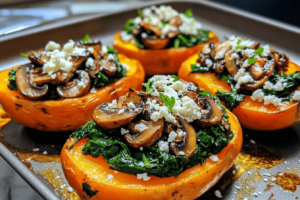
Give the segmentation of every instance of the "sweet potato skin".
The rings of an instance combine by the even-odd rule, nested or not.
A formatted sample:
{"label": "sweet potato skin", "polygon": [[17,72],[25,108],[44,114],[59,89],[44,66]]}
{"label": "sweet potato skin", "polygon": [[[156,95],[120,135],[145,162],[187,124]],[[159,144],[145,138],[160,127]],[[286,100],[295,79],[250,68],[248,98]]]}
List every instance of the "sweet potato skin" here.
{"label": "sweet potato skin", "polygon": [[[74,140],[73,138],[68,139],[63,148],[61,154],[61,161],[64,174],[69,183],[75,190],[82,199],[98,200],[102,199],[121,200],[130,199],[134,200],[143,199],[155,200],[166,199],[195,199],[201,195],[215,184],[220,178],[232,165],[234,160],[240,151],[242,143],[242,129],[236,117],[229,111],[227,111],[230,116],[229,120],[234,136],[230,143],[218,154],[219,161],[215,162],[208,158],[206,163],[202,166],[199,164],[183,172],[176,178],[172,177],[162,178],[150,175],[151,179],[148,181],[138,180],[136,176],[120,172],[116,173],[111,169],[109,169],[109,164],[104,161],[103,157],[95,158],[89,155],[83,155],[81,152],[87,140],[87,139],[80,140],[71,151],[68,149]],[[99,192],[90,199],[81,188],[83,182],[88,182],[92,189],[97,189]],[[109,174],[113,174],[114,178],[106,180]]]}
{"label": "sweet potato skin", "polygon": [[11,91],[7,86],[8,82],[8,75],[9,69],[4,71],[0,72],[0,102],[6,112],[10,115],[12,119],[25,126],[43,131],[50,131],[54,132],[61,131],[69,131],[74,130],[88,122],[91,118],[93,110],[96,106],[104,102],[110,102],[120,96],[125,95],[131,87],[138,90],[142,88],[142,84],[144,81],[145,73],[141,64],[137,60],[130,59],[123,55],[117,54],[121,64],[122,63],[129,67],[125,77],[104,87],[98,89],[96,94],[89,93],[79,98],[59,100],[33,101],[27,99],[17,91]]}
{"label": "sweet potato skin", "polygon": [[[300,102],[283,102],[280,106],[276,107],[273,105],[266,105],[262,102],[254,101],[249,97],[251,96],[246,96],[245,100],[241,102],[239,106],[233,109],[233,113],[237,116],[242,126],[251,129],[256,130],[269,131],[281,129],[286,128],[295,124],[300,120]],[[191,73],[191,64],[195,64],[198,57],[197,53],[186,60],[182,65],[178,72],[178,77],[188,81],[196,82],[199,87],[214,94],[218,90],[228,92],[232,91],[231,90],[230,86],[224,81],[219,80],[213,73]],[[290,61],[288,69],[285,73],[289,74],[296,71],[300,71],[300,67],[294,63]]]}
{"label": "sweet potato skin", "polygon": [[209,36],[214,38],[213,39],[205,43],[200,44],[193,47],[181,47],[177,49],[172,48],[168,49],[155,50],[153,49],[140,49],[130,42],[126,42],[122,41],[120,37],[120,33],[117,33],[114,38],[113,47],[121,53],[129,57],[140,61],[144,68],[147,75],[168,74],[176,74],[182,62],[192,55],[196,53],[207,43],[218,43],[218,36],[214,33],[210,32]]}

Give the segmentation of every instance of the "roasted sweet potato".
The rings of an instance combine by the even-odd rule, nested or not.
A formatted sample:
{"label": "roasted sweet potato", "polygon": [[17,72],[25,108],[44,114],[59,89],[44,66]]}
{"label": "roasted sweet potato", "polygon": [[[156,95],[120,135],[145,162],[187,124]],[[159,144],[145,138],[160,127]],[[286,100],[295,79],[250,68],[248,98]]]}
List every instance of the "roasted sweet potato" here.
{"label": "roasted sweet potato", "polygon": [[[239,106],[233,109],[233,113],[237,116],[242,126],[251,129],[268,131],[282,129],[293,125],[300,120],[300,102],[290,102],[286,101],[277,107],[271,104],[265,106],[263,102],[254,101],[247,95],[243,102],[241,102]],[[196,82],[199,87],[214,94],[217,90],[228,92],[232,91],[231,90],[230,86],[224,81],[219,80],[214,73],[191,73],[191,64],[195,64],[198,57],[197,53],[185,61],[182,65],[178,72],[178,77],[179,77],[187,81]],[[289,74],[300,70],[300,67],[293,62],[289,62],[289,66],[287,71],[285,73]]]}
{"label": "roasted sweet potato", "polygon": [[[75,140],[72,138],[68,139],[61,152],[61,161],[64,174],[69,183],[75,190],[82,199],[108,199],[112,200],[116,199],[120,200],[125,199],[137,200],[138,199],[145,199],[149,200],[154,199],[195,199],[201,195],[215,184],[220,178],[232,165],[241,148],[242,142],[242,131],[239,123],[236,117],[229,111],[227,111],[230,117],[229,120],[234,136],[230,142],[218,155],[219,161],[215,162],[208,158],[206,163],[201,166],[200,164],[185,171],[176,178],[172,177],[162,178],[150,175],[151,179],[148,181],[138,180],[136,176],[120,172],[116,173],[110,168],[109,164],[104,161],[103,157],[93,158],[92,156],[82,154],[82,149],[88,139],[81,139],[70,152],[69,148]],[[91,188],[99,191],[94,197],[88,198],[87,194],[83,190],[81,185],[87,181]],[[111,180],[106,180],[110,173],[114,176]]]}
{"label": "roasted sweet potato", "polygon": [[140,49],[134,44],[130,42],[126,42],[122,41],[120,37],[120,33],[117,33],[114,38],[113,45],[114,49],[118,50],[121,53],[126,55],[131,58],[133,58],[140,61],[144,68],[147,75],[164,74],[173,74],[177,72],[182,62],[190,56],[196,53],[207,43],[214,43],[218,42],[218,38],[216,34],[210,32],[209,36],[214,38],[213,39],[205,43],[200,44],[193,47],[181,47],[177,49],[172,48],[168,49],[162,49],[158,50],[152,49]]}
{"label": "roasted sweet potato", "polygon": [[94,108],[98,105],[104,102],[110,102],[122,95],[126,94],[129,88],[141,89],[145,74],[142,66],[137,60],[130,59],[123,55],[117,54],[121,64],[124,64],[129,67],[125,77],[104,87],[97,89],[97,93],[89,93],[80,98],[57,100],[35,101],[27,99],[17,91],[12,91],[7,86],[8,82],[8,74],[9,70],[7,70],[0,72],[0,102],[3,106],[4,110],[11,116],[11,118],[19,123],[29,127],[43,131],[67,131],[74,130],[83,125],[90,120]]}

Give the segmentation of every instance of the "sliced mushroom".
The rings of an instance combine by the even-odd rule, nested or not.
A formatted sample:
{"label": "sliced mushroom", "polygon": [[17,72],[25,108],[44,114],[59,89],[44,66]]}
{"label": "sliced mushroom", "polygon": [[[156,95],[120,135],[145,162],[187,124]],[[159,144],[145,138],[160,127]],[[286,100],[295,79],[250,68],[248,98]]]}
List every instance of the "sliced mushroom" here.
{"label": "sliced mushroom", "polygon": [[100,70],[102,67],[102,71],[106,74],[110,76],[114,76],[118,70],[116,63],[112,60],[103,59],[99,61],[100,66]]}
{"label": "sliced mushroom", "polygon": [[201,119],[200,119],[194,120],[203,127],[209,127],[220,123],[222,120],[224,114],[222,108],[211,98],[205,95],[198,96],[201,103],[202,110],[202,114]]}
{"label": "sliced mushroom", "polygon": [[276,62],[276,68],[278,71],[282,69],[282,70],[286,71],[288,67],[289,63],[289,57],[282,53],[274,53]]}
{"label": "sliced mushroom", "polygon": [[[104,103],[100,105],[95,108],[92,115],[92,119],[94,120],[97,125],[105,129],[112,129],[120,127],[129,123],[140,114],[143,110],[145,106],[144,102],[143,101],[143,97],[139,95],[137,97],[137,91],[130,89],[130,92],[123,96],[119,97],[118,102],[116,108],[109,108],[109,103]],[[135,105],[135,109],[131,109],[126,105],[130,102],[131,102]]]}
{"label": "sliced mushroom", "polygon": [[55,72],[51,75],[42,72],[42,68],[35,68],[30,70],[30,80],[32,84],[37,85],[41,85],[47,83],[54,84],[52,85],[64,84],[68,82],[73,77],[73,73],[63,72],[65,71],[60,70],[56,72]]}
{"label": "sliced mushroom", "polygon": [[169,147],[170,147],[170,149],[174,154],[179,156],[182,155],[182,151],[183,152],[185,157],[190,158],[188,157],[192,156],[196,149],[196,145],[197,141],[196,133],[192,125],[187,122],[183,117],[179,116],[178,118],[182,125],[182,131],[186,133],[182,142],[178,143],[172,142]]}
{"label": "sliced mushroom", "polygon": [[47,56],[45,51],[43,50],[38,50],[36,51],[29,51],[31,52],[27,53],[28,55],[28,59],[33,63],[41,66],[43,65],[45,61],[49,61],[49,57]]}
{"label": "sliced mushroom", "polygon": [[74,63],[73,64],[72,68],[70,72],[70,73],[74,72],[79,68],[80,68],[83,63],[90,57],[90,52],[86,50],[85,53],[85,55],[83,56],[71,56],[70,62]]}
{"label": "sliced mushroom", "polygon": [[147,47],[151,49],[162,49],[166,47],[170,40],[169,38],[165,38],[161,39],[163,38],[152,39],[146,38],[142,38],[142,43]]}
{"label": "sliced mushroom", "polygon": [[217,52],[221,51],[225,51],[226,52],[231,49],[232,45],[231,46],[232,40],[227,40],[227,41],[220,43],[214,45],[214,47],[210,53],[210,54],[212,58],[216,58],[215,57],[217,53]]}
{"label": "sliced mushroom", "polygon": [[89,76],[87,72],[82,70],[78,70],[74,73],[78,75],[78,79],[76,80],[76,84],[70,86],[70,85],[56,87],[58,88],[56,89],[59,96],[63,98],[75,98],[80,97],[89,92],[91,87],[91,81]]}
{"label": "sliced mushroom", "polygon": [[95,60],[99,60],[100,58],[100,53],[102,50],[102,45],[101,41],[97,40],[98,41],[94,41],[82,43],[81,44],[87,49],[91,47],[93,48],[93,52],[91,54],[93,55],[94,59]]}
{"label": "sliced mushroom", "polygon": [[254,63],[254,64],[250,66],[248,70],[251,76],[253,76],[254,79],[257,80],[264,74],[264,72],[262,68],[263,67],[258,64],[259,63]]}
{"label": "sliced mushroom", "polygon": [[86,65],[86,69],[84,69],[88,72],[91,77],[95,78],[95,76],[99,73],[101,65],[99,61],[96,61],[92,64],[94,65]]}
{"label": "sliced mushroom", "polygon": [[211,52],[214,48],[214,44],[213,43],[209,43],[209,44],[204,45],[201,51],[200,50],[200,55],[201,53],[206,54],[210,54]]}
{"label": "sliced mushroom", "polygon": [[177,143],[183,141],[184,137],[183,135],[180,135],[180,133],[183,133],[181,129],[181,127],[178,121],[176,122],[178,123],[173,124],[175,123],[167,122],[165,123],[164,130],[166,133],[170,134],[172,131],[176,133],[177,135],[174,141],[175,142]]}
{"label": "sliced mushroom", "polygon": [[147,22],[144,20],[142,21],[141,21],[139,25],[143,27],[144,29],[152,31],[156,36],[160,37],[161,35],[161,28],[160,30],[159,26],[155,25],[151,25],[153,24]]}
{"label": "sliced mushroom", "polygon": [[250,90],[252,91],[259,88],[264,85],[264,84],[269,78],[272,75],[275,68],[275,57],[273,53],[270,53],[270,58],[266,63],[265,61],[264,70],[264,75],[259,78],[261,79],[256,80],[252,83],[248,83],[243,86],[245,90]]}
{"label": "sliced mushroom", "polygon": [[174,31],[172,30],[168,32],[167,37],[170,38],[174,38],[179,35],[180,32],[178,31]]}
{"label": "sliced mushroom", "polygon": [[253,49],[258,49],[260,45],[260,43],[256,42],[255,42],[248,48]]}
{"label": "sliced mushroom", "polygon": [[188,92],[189,91],[199,93],[199,88],[197,84],[193,82],[188,82],[183,79],[180,79],[181,82],[185,84],[186,84]]}
{"label": "sliced mushroom", "polygon": [[177,27],[179,27],[182,23],[181,17],[178,15],[170,19],[169,24],[170,25]]}
{"label": "sliced mushroom", "polygon": [[[131,133],[135,134],[134,135],[128,134],[125,135],[125,138],[129,145],[136,148],[145,147],[151,146],[153,144],[161,137],[164,129],[164,119],[162,118],[156,122],[152,121],[139,120],[138,122],[134,123],[130,123],[128,127]],[[141,124],[141,123],[147,126],[147,129],[146,129],[141,132],[140,132],[134,128],[137,124]]]}
{"label": "sliced mushroom", "polygon": [[32,85],[29,79],[29,74],[30,68],[33,68],[33,64],[27,64],[22,66],[17,70],[16,75],[16,82],[18,91],[23,94],[23,95],[29,99],[33,100],[37,100],[43,97],[47,94],[48,90],[48,85],[40,86],[40,87]]}
{"label": "sliced mushroom", "polygon": [[222,73],[224,71],[225,65],[225,60],[223,59],[221,60],[219,60],[215,61],[214,68],[215,72],[218,73]]}
{"label": "sliced mushroom", "polygon": [[207,66],[206,61],[208,59],[210,59],[210,55],[208,54],[201,53],[199,56],[199,60],[198,58],[197,63],[198,63],[202,66]]}
{"label": "sliced mushroom", "polygon": [[228,52],[226,53],[224,58],[225,60],[225,66],[227,70],[233,78],[237,73],[238,71],[238,65],[237,67],[236,63],[234,59],[231,59],[231,56],[233,52],[229,51],[231,52]]}

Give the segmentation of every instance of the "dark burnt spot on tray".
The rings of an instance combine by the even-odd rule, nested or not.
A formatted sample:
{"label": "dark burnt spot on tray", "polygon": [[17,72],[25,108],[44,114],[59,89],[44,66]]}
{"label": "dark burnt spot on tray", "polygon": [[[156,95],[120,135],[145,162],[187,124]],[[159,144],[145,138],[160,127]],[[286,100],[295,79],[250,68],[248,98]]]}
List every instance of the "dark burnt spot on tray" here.
{"label": "dark burnt spot on tray", "polygon": [[180,193],[178,191],[174,191],[172,194],[172,196],[174,196],[178,193]]}
{"label": "dark burnt spot on tray", "polygon": [[19,104],[15,104],[16,106],[21,107],[23,106]]}
{"label": "dark burnt spot on tray", "polygon": [[46,109],[47,108],[45,108],[40,109],[44,112],[42,113],[49,114]]}

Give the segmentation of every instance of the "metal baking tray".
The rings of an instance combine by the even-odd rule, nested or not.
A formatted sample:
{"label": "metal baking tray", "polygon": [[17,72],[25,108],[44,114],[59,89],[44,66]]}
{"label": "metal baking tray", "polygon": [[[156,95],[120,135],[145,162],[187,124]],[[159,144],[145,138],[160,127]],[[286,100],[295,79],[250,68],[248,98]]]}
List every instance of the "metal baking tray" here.
{"label": "metal baking tray", "polygon": [[[299,183],[300,163],[300,144],[299,140],[300,124],[279,131],[263,132],[243,129],[244,140],[242,150],[233,166],[212,189],[198,199],[218,199],[214,194],[214,190],[219,190],[224,199],[284,199],[298,199],[300,195],[300,189],[296,187]],[[62,173],[59,158],[60,150],[71,132],[63,133],[40,132],[23,126],[13,121],[0,130],[0,155],[45,199],[77,199],[75,192],[68,192],[68,185]],[[211,1],[163,1],[155,4],[169,5],[182,12],[190,8],[192,9],[195,17],[202,23],[203,27],[216,33],[221,41],[232,35],[250,38],[270,45],[274,48],[289,55],[291,60],[300,64],[300,29],[293,26],[224,5],[212,2]],[[104,44],[112,45],[113,34],[121,30],[126,20],[137,15],[136,8],[142,4],[137,4],[126,10],[109,14],[100,14],[88,16],[82,16],[75,19],[68,19],[44,26],[34,28],[0,37],[0,70],[27,62],[25,58],[20,57],[19,53],[38,48],[44,45],[51,39],[62,44],[70,39],[81,39],[87,32],[93,38],[101,39]],[[148,6],[156,3],[151,2],[143,6]],[[47,155],[43,154],[47,150]]]}

